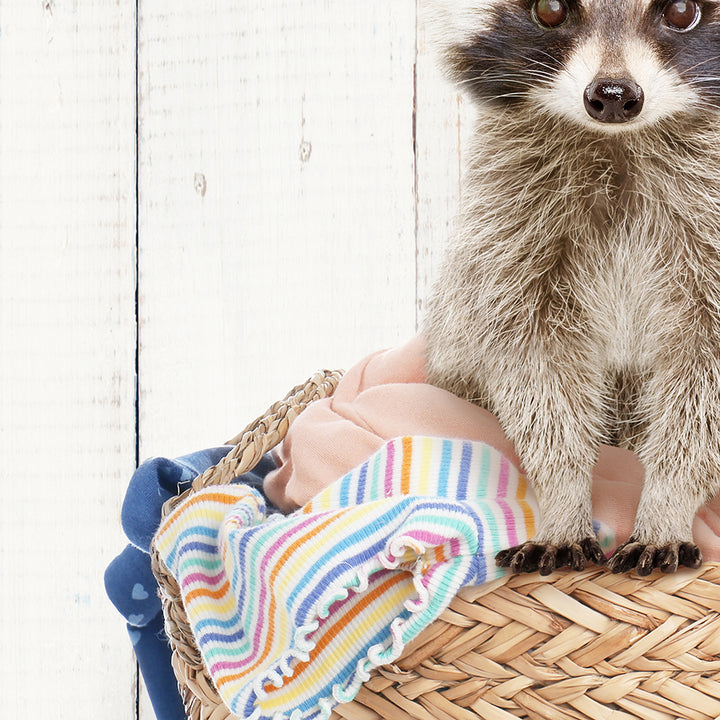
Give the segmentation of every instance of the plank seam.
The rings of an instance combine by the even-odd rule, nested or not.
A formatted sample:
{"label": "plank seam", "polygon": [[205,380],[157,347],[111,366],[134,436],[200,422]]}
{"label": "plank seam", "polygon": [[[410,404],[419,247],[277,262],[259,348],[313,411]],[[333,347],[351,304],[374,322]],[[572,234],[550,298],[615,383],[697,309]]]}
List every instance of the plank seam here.
{"label": "plank seam", "polygon": [[[135,386],[134,390],[135,434],[135,467],[139,467],[140,459],[140,380],[139,376],[140,364],[139,280],[140,226],[139,196],[140,154],[140,89],[139,74],[140,70],[139,53],[139,34],[140,0],[135,0],[135,35],[134,39],[135,61],[135,119],[135,145],[134,149],[135,159],[135,193],[134,197],[135,225],[135,243],[134,247],[135,297],[134,309],[135,315]],[[134,669],[135,675],[135,720],[140,720],[141,686],[139,665],[136,660]]]}

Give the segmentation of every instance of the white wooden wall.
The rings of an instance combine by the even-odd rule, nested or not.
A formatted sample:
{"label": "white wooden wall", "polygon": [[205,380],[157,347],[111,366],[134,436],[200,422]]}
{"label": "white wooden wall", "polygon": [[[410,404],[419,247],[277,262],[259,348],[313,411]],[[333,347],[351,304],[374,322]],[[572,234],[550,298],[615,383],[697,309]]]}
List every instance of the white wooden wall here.
{"label": "white wooden wall", "polygon": [[347,367],[372,350],[402,342],[414,333],[437,259],[457,211],[466,109],[430,63],[414,0],[212,0],[200,3],[187,0],[0,0],[0,558],[0,717],[119,720],[154,717],[138,679],[123,621],[104,596],[102,570],[125,544],[119,524],[119,507],[137,457],[179,454],[223,441],[318,367]]}

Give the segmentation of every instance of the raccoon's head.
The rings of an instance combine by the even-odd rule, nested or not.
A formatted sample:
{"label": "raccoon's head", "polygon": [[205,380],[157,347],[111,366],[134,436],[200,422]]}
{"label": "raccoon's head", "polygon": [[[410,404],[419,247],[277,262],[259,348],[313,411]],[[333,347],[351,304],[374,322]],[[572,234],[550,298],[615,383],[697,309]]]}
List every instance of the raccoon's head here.
{"label": "raccoon's head", "polygon": [[441,38],[442,51],[454,79],[480,103],[548,112],[594,130],[610,132],[631,131],[679,114],[720,112],[720,0],[424,0]]}

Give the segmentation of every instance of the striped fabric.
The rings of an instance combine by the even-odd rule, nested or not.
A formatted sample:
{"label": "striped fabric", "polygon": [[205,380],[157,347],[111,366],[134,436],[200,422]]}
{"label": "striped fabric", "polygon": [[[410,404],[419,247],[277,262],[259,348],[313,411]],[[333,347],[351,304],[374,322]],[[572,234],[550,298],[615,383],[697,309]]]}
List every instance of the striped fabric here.
{"label": "striped fabric", "polygon": [[498,451],[483,443],[423,437],[403,437],[390,441],[370,459],[319,494],[312,502],[292,515],[265,517],[262,498],[256,491],[238,484],[209,488],[190,497],[164,520],[155,540],[161,555],[180,585],[189,620],[205,662],[224,702],[236,716],[253,720],[311,720],[328,718],[335,704],[352,700],[371,669],[397,659],[406,644],[438,616],[462,585],[482,583],[499,575],[493,559],[498,550],[522,542],[533,534],[537,516],[535,498],[521,475]]}

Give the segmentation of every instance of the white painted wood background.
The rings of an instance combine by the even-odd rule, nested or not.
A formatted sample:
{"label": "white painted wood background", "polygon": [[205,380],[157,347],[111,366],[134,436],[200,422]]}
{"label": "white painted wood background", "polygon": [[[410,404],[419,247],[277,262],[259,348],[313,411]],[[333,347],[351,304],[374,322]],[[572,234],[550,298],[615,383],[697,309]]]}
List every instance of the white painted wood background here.
{"label": "white painted wood background", "polygon": [[402,342],[414,333],[434,267],[456,212],[466,110],[432,65],[417,18],[416,0],[257,0],[193,2],[186,0],[0,0],[0,570],[0,717],[9,718],[148,720],[154,715],[138,681],[124,622],[104,596],[103,568],[126,544],[119,525],[119,506],[137,458],[184,453],[223,441],[318,367],[347,367],[372,350]]}

